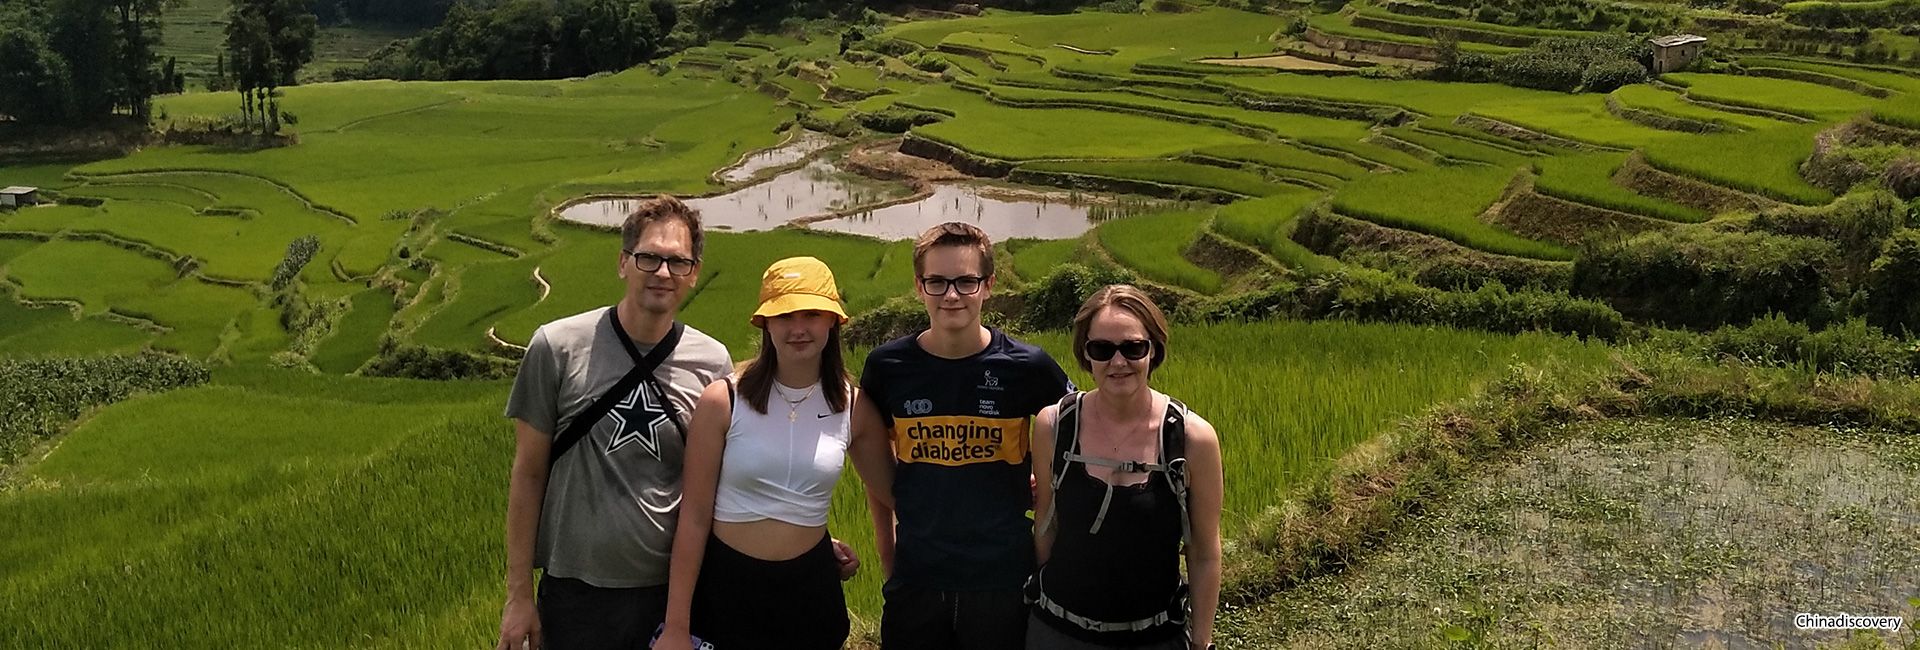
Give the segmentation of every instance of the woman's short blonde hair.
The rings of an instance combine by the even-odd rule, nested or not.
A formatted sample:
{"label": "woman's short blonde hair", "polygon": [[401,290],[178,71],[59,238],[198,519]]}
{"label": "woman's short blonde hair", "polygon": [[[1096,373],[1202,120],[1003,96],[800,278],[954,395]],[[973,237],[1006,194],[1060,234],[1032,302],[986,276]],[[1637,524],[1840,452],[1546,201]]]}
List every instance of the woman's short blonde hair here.
{"label": "woman's short blonde hair", "polygon": [[1104,308],[1113,307],[1130,313],[1142,322],[1153,348],[1150,369],[1157,369],[1165,359],[1168,339],[1168,322],[1163,313],[1146,293],[1133,285],[1117,284],[1107,286],[1097,291],[1084,302],[1073,319],[1072,342],[1074,356],[1081,370],[1091,372],[1092,363],[1083,352],[1088,339],[1092,319]]}

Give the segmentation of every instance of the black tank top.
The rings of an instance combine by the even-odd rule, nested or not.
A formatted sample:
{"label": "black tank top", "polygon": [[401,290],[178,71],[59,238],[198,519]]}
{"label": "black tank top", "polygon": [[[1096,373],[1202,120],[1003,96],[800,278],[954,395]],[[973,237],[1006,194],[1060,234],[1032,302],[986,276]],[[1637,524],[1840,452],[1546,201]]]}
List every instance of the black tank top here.
{"label": "black tank top", "polygon": [[[1075,615],[1098,621],[1125,622],[1150,618],[1172,607],[1181,583],[1179,564],[1182,538],[1182,510],[1165,476],[1150,471],[1144,483],[1116,487],[1098,533],[1090,532],[1107,491],[1105,482],[1087,473],[1085,462],[1064,463],[1064,450],[1057,443],[1052,466],[1065,473],[1054,497],[1057,520],[1053,523],[1054,539],[1047,564],[1041,570],[1041,588],[1048,598]],[[1152,643],[1174,638],[1185,630],[1177,620],[1137,632],[1092,632],[1039,609],[1040,618],[1069,636],[1093,643],[1123,645]]]}

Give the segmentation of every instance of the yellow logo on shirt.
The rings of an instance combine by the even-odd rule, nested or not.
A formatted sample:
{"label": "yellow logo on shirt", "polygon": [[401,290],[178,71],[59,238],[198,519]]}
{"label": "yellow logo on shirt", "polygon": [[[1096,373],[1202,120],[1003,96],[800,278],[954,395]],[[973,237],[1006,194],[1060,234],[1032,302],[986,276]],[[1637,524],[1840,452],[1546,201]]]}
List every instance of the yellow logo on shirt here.
{"label": "yellow logo on shirt", "polygon": [[896,457],[902,463],[928,463],[949,466],[958,466],[990,462],[1021,463],[1028,454],[1028,422],[1026,418],[985,418],[961,416],[931,416],[919,418],[900,418],[895,420],[893,434]]}

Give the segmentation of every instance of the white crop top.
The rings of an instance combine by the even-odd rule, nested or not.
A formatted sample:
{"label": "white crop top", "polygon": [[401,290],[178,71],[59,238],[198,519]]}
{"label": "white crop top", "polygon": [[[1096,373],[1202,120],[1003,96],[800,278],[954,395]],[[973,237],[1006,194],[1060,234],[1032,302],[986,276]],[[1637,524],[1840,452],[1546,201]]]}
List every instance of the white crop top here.
{"label": "white crop top", "polygon": [[[740,524],[769,518],[800,526],[823,526],[827,524],[832,491],[843,469],[850,434],[848,410],[833,413],[820,388],[795,390],[775,384],[769,396],[767,414],[756,413],[743,395],[735,395],[715,499],[714,520]],[[789,401],[808,395],[792,409],[794,417],[789,419]]]}

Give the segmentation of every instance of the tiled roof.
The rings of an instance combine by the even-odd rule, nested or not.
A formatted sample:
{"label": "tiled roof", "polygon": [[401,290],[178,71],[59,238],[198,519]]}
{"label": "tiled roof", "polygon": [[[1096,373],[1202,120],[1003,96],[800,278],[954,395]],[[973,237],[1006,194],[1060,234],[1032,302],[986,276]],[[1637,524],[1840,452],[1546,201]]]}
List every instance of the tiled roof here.
{"label": "tiled roof", "polygon": [[1702,36],[1690,34],[1681,34],[1658,37],[1650,39],[1653,44],[1660,47],[1669,47],[1699,42],[1704,42],[1708,39]]}

